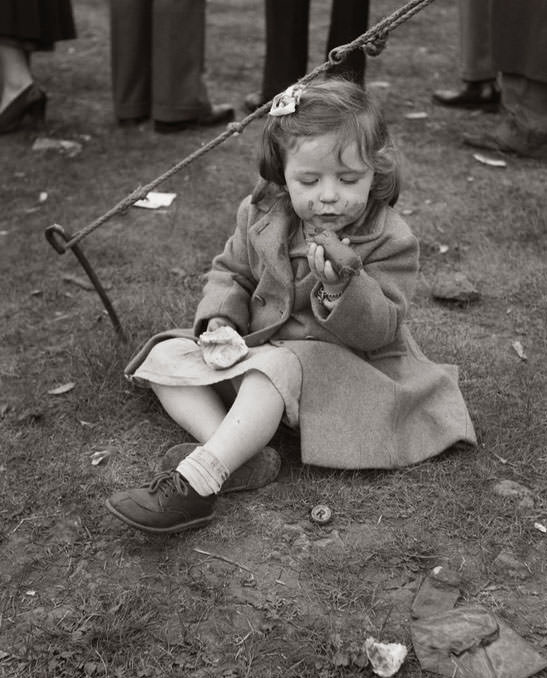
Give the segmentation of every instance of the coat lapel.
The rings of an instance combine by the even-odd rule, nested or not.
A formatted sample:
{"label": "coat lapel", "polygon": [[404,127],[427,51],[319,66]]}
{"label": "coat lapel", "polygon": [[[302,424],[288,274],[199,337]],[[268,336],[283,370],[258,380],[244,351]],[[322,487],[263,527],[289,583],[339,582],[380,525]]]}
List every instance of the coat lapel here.
{"label": "coat lapel", "polygon": [[293,273],[289,257],[288,245],[289,235],[292,220],[289,214],[274,207],[274,208],[253,224],[249,230],[249,239],[251,244],[255,249],[268,272],[277,280],[284,285],[290,285],[293,280]]}

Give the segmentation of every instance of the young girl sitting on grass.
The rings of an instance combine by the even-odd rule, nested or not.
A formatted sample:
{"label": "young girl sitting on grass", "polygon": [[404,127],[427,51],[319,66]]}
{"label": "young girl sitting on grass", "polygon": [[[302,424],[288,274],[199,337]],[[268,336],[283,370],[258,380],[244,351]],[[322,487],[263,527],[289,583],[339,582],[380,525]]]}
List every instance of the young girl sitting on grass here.
{"label": "young girl sitting on grass", "polygon": [[[456,367],[432,363],[420,351],[404,322],[418,274],[418,242],[393,206],[399,194],[399,167],[383,118],[367,91],[345,80],[332,80],[290,89],[275,99],[265,126],[260,164],[261,184],[239,206],[236,230],[212,264],[196,314],[193,330],[175,330],[154,336],[126,368],[128,378],[153,389],[167,413],[200,444],[175,447],[167,456],[166,468],[143,487],[119,492],[106,501],[109,511],[129,525],[151,533],[168,533],[202,525],[212,519],[217,494],[223,489],[249,489],[274,479],[278,472],[277,454],[266,446],[282,422],[300,433],[302,463],[341,469],[395,468],[416,463],[439,453],[458,441],[475,444],[474,430],[458,385]],[[217,369],[205,360],[209,338],[228,326],[244,338],[249,351],[230,367]],[[229,383],[233,388],[232,403],[228,410],[220,391]]]}

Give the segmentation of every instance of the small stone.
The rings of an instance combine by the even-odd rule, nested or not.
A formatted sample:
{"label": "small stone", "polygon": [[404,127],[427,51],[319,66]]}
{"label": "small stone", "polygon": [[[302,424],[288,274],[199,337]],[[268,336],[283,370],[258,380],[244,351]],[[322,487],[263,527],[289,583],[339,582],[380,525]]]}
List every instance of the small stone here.
{"label": "small stone", "polygon": [[499,482],[493,487],[493,492],[498,495],[507,497],[520,498],[530,497],[531,499],[532,494],[531,490],[527,487],[515,481],[506,479]]}
{"label": "small stone", "polygon": [[477,301],[481,296],[476,288],[462,272],[440,272],[434,279],[431,292],[433,297],[437,299],[462,303]]}
{"label": "small stone", "polygon": [[498,555],[493,562],[494,568],[500,572],[504,572],[520,579],[524,579],[531,576],[529,569],[510,552],[506,550],[502,550]]}

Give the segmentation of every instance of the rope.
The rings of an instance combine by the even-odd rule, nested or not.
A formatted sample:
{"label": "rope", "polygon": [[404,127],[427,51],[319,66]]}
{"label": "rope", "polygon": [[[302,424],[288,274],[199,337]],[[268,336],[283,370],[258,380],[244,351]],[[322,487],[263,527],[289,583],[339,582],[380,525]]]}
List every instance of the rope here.
{"label": "rope", "polygon": [[[81,240],[111,218],[118,214],[123,212],[140,199],[144,199],[146,195],[160,184],[201,156],[218,146],[231,136],[241,134],[246,127],[256,119],[262,117],[270,108],[272,101],[268,101],[240,121],[229,123],[223,132],[203,146],[181,160],[148,184],[138,187],[105,213],[73,235],[64,245],[66,249],[71,248]],[[387,38],[389,32],[405,22],[422,9],[435,0],[410,0],[407,3],[380,21],[353,41],[335,48],[329,53],[327,61],[320,65],[298,80],[298,84],[305,85],[322,73],[326,72],[332,65],[337,65],[343,61],[347,54],[359,48],[364,49],[370,56],[377,56],[385,46]]]}

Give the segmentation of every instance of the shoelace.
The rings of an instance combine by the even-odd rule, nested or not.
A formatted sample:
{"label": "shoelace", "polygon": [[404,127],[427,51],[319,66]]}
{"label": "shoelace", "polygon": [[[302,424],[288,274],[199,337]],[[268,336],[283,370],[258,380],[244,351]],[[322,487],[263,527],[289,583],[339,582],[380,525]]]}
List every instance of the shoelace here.
{"label": "shoelace", "polygon": [[147,487],[148,493],[153,494],[160,492],[161,496],[167,499],[174,493],[177,493],[183,496],[187,495],[188,489],[185,481],[179,473],[174,469],[162,472],[156,475],[151,481]]}

